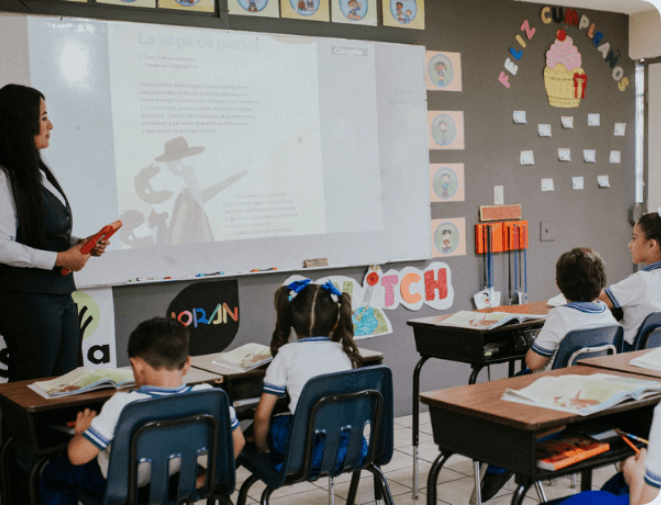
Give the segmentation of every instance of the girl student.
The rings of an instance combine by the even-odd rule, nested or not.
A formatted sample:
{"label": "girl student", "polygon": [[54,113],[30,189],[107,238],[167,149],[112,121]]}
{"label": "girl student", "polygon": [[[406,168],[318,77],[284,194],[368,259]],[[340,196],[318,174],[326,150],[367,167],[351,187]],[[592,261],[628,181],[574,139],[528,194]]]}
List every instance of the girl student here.
{"label": "girl student", "polygon": [[[262,394],[254,416],[254,441],[258,452],[269,453],[272,461],[278,465],[283,459],[290,433],[296,406],[303,388],[308,380],[321,374],[350,370],[359,366],[361,359],[353,338],[352,308],[350,296],[339,291],[329,279],[321,285],[313,283],[307,278],[279,287],[275,294],[275,304],[277,319],[271,342],[271,351],[274,358],[266,372]],[[291,415],[271,416],[278,399],[284,397],[288,392],[290,399],[289,408]],[[321,465],[322,444],[314,448],[312,466],[317,468]],[[297,337],[297,342],[288,343],[292,327]],[[362,456],[367,454],[367,444],[363,441]],[[345,455],[339,454],[338,463],[343,461]]]}
{"label": "girl student", "polygon": [[637,264],[641,263],[645,265],[642,269],[602,291],[599,300],[604,301],[609,308],[622,308],[624,315],[622,322],[624,330],[624,350],[629,351],[633,349],[633,342],[639,328],[647,316],[651,313],[661,311],[661,218],[658,213],[649,213],[642,216],[634,226],[632,238],[628,244],[633,262]]}

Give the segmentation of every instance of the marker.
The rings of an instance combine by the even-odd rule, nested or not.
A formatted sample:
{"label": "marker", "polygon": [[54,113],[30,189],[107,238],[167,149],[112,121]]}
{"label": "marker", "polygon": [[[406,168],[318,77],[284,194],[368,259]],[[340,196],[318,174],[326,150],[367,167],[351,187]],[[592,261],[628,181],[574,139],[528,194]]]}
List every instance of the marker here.
{"label": "marker", "polygon": [[618,434],[623,435],[633,440],[649,445],[649,441],[645,439],[629,433],[623,431],[619,429],[614,430],[618,433]]}
{"label": "marker", "polygon": [[225,273],[221,271],[216,271],[218,272],[206,273],[200,273],[196,274],[196,277],[206,277],[213,276],[222,275]]}
{"label": "marker", "polygon": [[251,272],[261,272],[272,271],[276,271],[277,269],[277,267],[271,267],[273,268],[261,269],[252,269]]}

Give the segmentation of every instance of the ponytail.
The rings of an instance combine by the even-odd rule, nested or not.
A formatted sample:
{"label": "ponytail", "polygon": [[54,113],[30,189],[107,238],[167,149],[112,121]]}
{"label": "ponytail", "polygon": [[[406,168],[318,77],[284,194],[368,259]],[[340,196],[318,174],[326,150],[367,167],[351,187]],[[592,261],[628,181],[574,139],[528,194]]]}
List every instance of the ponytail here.
{"label": "ponytail", "polygon": [[642,216],[637,223],[644,235],[646,240],[655,240],[661,251],[661,218],[658,213],[649,213]]}
{"label": "ponytail", "polygon": [[338,306],[339,314],[338,324],[332,335],[332,340],[341,343],[344,351],[351,361],[353,368],[357,368],[361,366],[362,360],[354,340],[354,330],[352,318],[352,309],[350,296],[346,293],[342,293]]}
{"label": "ponytail", "polygon": [[291,306],[288,297],[288,290],[287,286],[282,286],[275,292],[275,307],[277,316],[276,327],[273,333],[270,346],[272,357],[276,356],[280,347],[284,345],[289,341],[289,337],[291,333]]}

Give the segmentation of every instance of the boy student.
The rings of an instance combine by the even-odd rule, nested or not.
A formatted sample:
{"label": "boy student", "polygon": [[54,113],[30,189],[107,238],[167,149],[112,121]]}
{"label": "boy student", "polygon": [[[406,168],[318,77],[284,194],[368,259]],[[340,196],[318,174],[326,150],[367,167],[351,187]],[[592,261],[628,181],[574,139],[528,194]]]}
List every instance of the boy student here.
{"label": "boy student", "polygon": [[[78,413],[74,430],[75,434],[68,446],[68,454],[59,456],[46,466],[41,478],[40,491],[44,505],[78,505],[78,490],[82,488],[90,493],[102,495],[105,491],[111,444],[117,422],[123,408],[134,401],[202,390],[212,388],[207,384],[188,386],[182,381],[190,366],[188,329],[174,319],[157,317],[143,322],[131,333],[128,344],[128,352],[135,379],[136,389],[129,392],[117,392],[104,405],[98,415],[89,409]],[[233,432],[234,456],[238,456],[244,445],[244,438],[233,408],[229,407]],[[139,472],[139,484],[147,484],[149,475]]]}
{"label": "boy student", "polygon": [[532,370],[543,368],[549,370],[561,342],[569,331],[598,327],[609,326],[618,324],[605,303],[597,300],[606,282],[606,264],[598,253],[588,248],[574,248],[560,256],[556,264],[556,284],[567,300],[568,304],[554,308],[546,320],[544,325],[526,356],[526,364]]}

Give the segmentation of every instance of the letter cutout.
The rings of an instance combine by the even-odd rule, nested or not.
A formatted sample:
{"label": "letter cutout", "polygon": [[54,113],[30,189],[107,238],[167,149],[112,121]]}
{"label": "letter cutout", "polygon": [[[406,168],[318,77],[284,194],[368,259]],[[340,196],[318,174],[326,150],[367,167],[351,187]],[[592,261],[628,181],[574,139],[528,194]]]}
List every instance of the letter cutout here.
{"label": "letter cutout", "polygon": [[518,71],[518,66],[508,58],[505,63],[504,65],[507,70],[514,75],[516,75]]}
{"label": "letter cutout", "polygon": [[579,24],[579,19],[577,11],[569,8],[567,8],[565,15],[565,24],[567,25],[571,25],[578,26]]}
{"label": "letter cutout", "polygon": [[[177,318],[177,320],[185,326],[189,326],[192,323],[193,319],[193,315],[188,311],[182,311]],[[185,322],[182,320],[184,315],[185,316],[187,317],[187,321]]]}
{"label": "letter cutout", "polygon": [[225,303],[223,303],[223,321],[227,323],[227,317],[228,313],[229,315],[233,321],[238,321],[239,316],[238,313],[238,306],[234,308],[233,312],[232,309]]}
{"label": "letter cutout", "polygon": [[434,270],[424,271],[425,291],[426,301],[434,300],[436,290],[438,290],[438,298],[442,300],[447,297],[448,292],[447,287],[447,274],[445,268],[438,269],[438,281],[434,277]]}
{"label": "letter cutout", "polygon": [[610,49],[610,45],[608,42],[603,44],[598,47],[598,51],[601,52],[603,58],[605,59]]}
{"label": "letter cutout", "polygon": [[200,308],[195,308],[196,312],[200,313],[201,317],[197,316],[196,318],[198,324],[210,324],[210,323],[206,316],[206,312],[204,309]]}
{"label": "letter cutout", "polygon": [[[606,61],[609,62],[611,68],[614,68],[617,64],[621,55],[621,53],[619,49],[618,49],[611,51],[606,58]],[[617,51],[617,56],[615,55],[615,51]]]}
{"label": "letter cutout", "polygon": [[[532,27],[530,27],[528,20],[525,20],[521,26],[519,31],[525,31],[527,36],[528,40],[532,39],[536,31],[536,29]],[[525,45],[522,46],[525,47]]]}
{"label": "letter cutout", "polygon": [[553,19],[555,22],[560,24],[563,23],[564,17],[564,12],[562,7],[553,7],[552,11]]}
{"label": "letter cutout", "polygon": [[551,13],[551,8],[548,6],[546,6],[542,8],[540,15],[541,19],[544,24],[550,24],[552,20],[552,17],[548,15]]}
{"label": "letter cutout", "polygon": [[579,29],[584,29],[589,27],[590,23],[589,19],[586,15],[582,14],[579,23]]}
{"label": "letter cutout", "polygon": [[499,77],[499,82],[505,86],[506,88],[510,88],[510,84],[508,80],[508,76],[506,75],[504,71],[501,71]]}
{"label": "letter cutout", "polygon": [[618,81],[618,87],[620,91],[625,91],[626,87],[628,86],[629,82],[628,78],[624,77],[619,83]]}
{"label": "letter cutout", "polygon": [[617,81],[619,81],[623,78],[624,74],[622,67],[617,66],[619,67],[614,68],[612,74],[613,79]]}
{"label": "letter cutout", "polygon": [[414,293],[414,294],[410,292],[410,285],[414,283],[418,283],[421,279],[420,275],[413,273],[407,273],[403,278],[400,284],[400,291],[402,299],[407,303],[413,305],[419,302],[423,297],[418,293]]}
{"label": "letter cutout", "polygon": [[517,42],[524,48],[526,47],[526,44],[524,40],[521,36],[517,34],[515,38],[516,38]]}
{"label": "letter cutout", "polygon": [[514,50],[511,46],[509,50],[512,55],[517,61],[521,58],[523,53],[521,50],[517,51]]}
{"label": "letter cutout", "polygon": [[598,32],[594,33],[593,40],[594,45],[598,47],[600,44],[603,38],[603,35],[601,31],[596,31]]}
{"label": "letter cutout", "polygon": [[596,24],[592,23],[589,28],[587,34],[588,37],[592,39],[594,37],[594,33],[595,25]]}
{"label": "letter cutout", "polygon": [[389,307],[395,304],[395,300],[394,287],[399,281],[399,277],[396,275],[388,275],[381,278],[381,284],[385,289],[385,307]]}
{"label": "letter cutout", "polygon": [[[91,363],[95,364],[110,363],[110,349],[108,344],[103,345],[96,345],[92,346],[88,349],[87,358]],[[101,357],[99,358],[96,357],[96,352],[101,350]]]}

